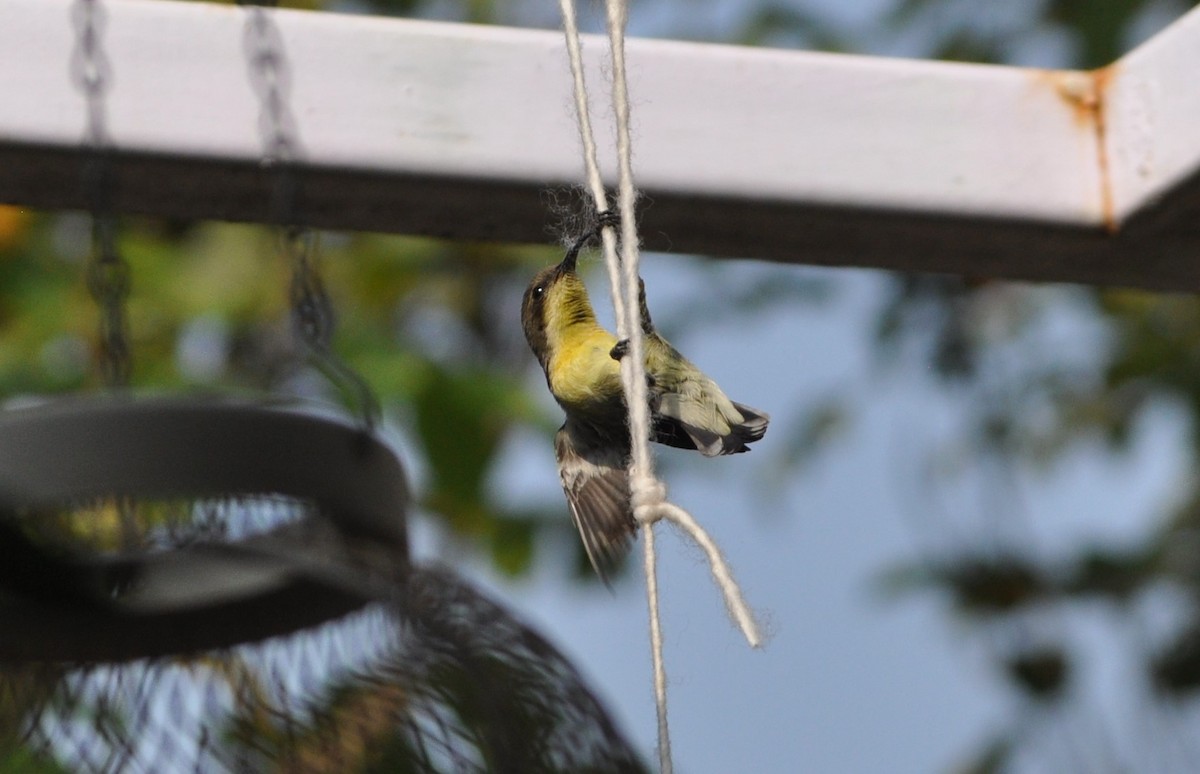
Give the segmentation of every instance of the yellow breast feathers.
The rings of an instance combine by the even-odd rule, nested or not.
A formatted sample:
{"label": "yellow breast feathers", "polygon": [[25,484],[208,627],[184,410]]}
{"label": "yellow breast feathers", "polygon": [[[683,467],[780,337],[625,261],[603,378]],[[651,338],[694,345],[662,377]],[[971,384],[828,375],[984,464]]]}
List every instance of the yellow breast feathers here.
{"label": "yellow breast feathers", "polygon": [[560,338],[551,348],[552,355],[549,365],[549,381],[552,392],[561,402],[582,408],[592,407],[620,394],[621,388],[619,363],[609,354],[616,341],[614,336],[599,326],[573,325],[559,331]]}

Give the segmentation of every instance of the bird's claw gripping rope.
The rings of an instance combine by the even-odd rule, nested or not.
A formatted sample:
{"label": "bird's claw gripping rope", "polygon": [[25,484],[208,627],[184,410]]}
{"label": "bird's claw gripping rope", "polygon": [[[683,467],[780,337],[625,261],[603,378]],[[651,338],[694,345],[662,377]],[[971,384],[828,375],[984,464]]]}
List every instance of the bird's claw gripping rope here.
{"label": "bird's claw gripping rope", "polygon": [[619,211],[609,210],[606,209],[597,213],[596,216],[595,233],[599,234],[604,228],[609,227],[615,229],[620,229],[621,217]]}

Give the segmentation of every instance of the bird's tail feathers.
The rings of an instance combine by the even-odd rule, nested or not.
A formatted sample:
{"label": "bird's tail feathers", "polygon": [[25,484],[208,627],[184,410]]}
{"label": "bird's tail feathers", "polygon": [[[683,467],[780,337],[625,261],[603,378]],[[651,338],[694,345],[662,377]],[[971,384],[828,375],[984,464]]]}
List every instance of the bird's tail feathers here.
{"label": "bird's tail feathers", "polygon": [[[748,444],[760,440],[765,434],[770,417],[763,412],[736,402],[730,402],[743,418],[741,422],[730,422],[730,431],[724,434],[680,420],[674,420],[696,449],[706,456],[713,457],[746,452],[750,450]],[[684,445],[675,443],[671,439],[671,433],[660,432],[656,440],[673,445]],[[677,432],[672,431],[676,437]]]}
{"label": "bird's tail feathers", "polygon": [[734,406],[743,417],[743,421],[733,427],[733,431],[745,444],[760,440],[765,434],[769,421],[769,415],[762,411],[733,401]]}

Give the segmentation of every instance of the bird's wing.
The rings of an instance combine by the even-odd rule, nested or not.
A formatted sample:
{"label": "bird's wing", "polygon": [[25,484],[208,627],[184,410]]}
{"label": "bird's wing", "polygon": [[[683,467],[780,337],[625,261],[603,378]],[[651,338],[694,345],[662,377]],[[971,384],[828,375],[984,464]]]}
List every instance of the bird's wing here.
{"label": "bird's wing", "polygon": [[630,504],[630,491],[625,461],[619,451],[586,449],[577,444],[565,424],[558,432],[555,439],[555,450],[562,484],[572,518],[579,532],[587,555],[598,575],[607,583],[608,573],[627,553],[634,536],[635,525]]}
{"label": "bird's wing", "polygon": [[655,419],[655,441],[683,448],[695,448],[706,456],[717,456],[749,451],[748,444],[761,439],[765,433],[769,419],[768,415],[756,409],[730,401],[717,384],[698,371],[677,384],[675,390],[664,392],[658,397]]}

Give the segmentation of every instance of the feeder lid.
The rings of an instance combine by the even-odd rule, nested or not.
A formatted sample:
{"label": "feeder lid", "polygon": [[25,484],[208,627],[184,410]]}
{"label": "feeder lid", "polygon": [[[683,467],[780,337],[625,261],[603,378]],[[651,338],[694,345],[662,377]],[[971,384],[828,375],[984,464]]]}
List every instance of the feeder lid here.
{"label": "feeder lid", "polygon": [[284,409],[213,399],[164,399],[93,398],[67,400],[0,413],[0,508],[30,519],[41,509],[63,509],[110,496],[138,501],[280,497],[312,504],[321,519],[283,525],[252,537],[132,554],[59,555],[39,548],[15,528],[0,530],[0,592],[0,644],[0,660],[112,661],[213,649],[288,633],[349,613],[384,595],[408,569],[405,517],[408,495],[400,462],[377,438],[343,422]]}

